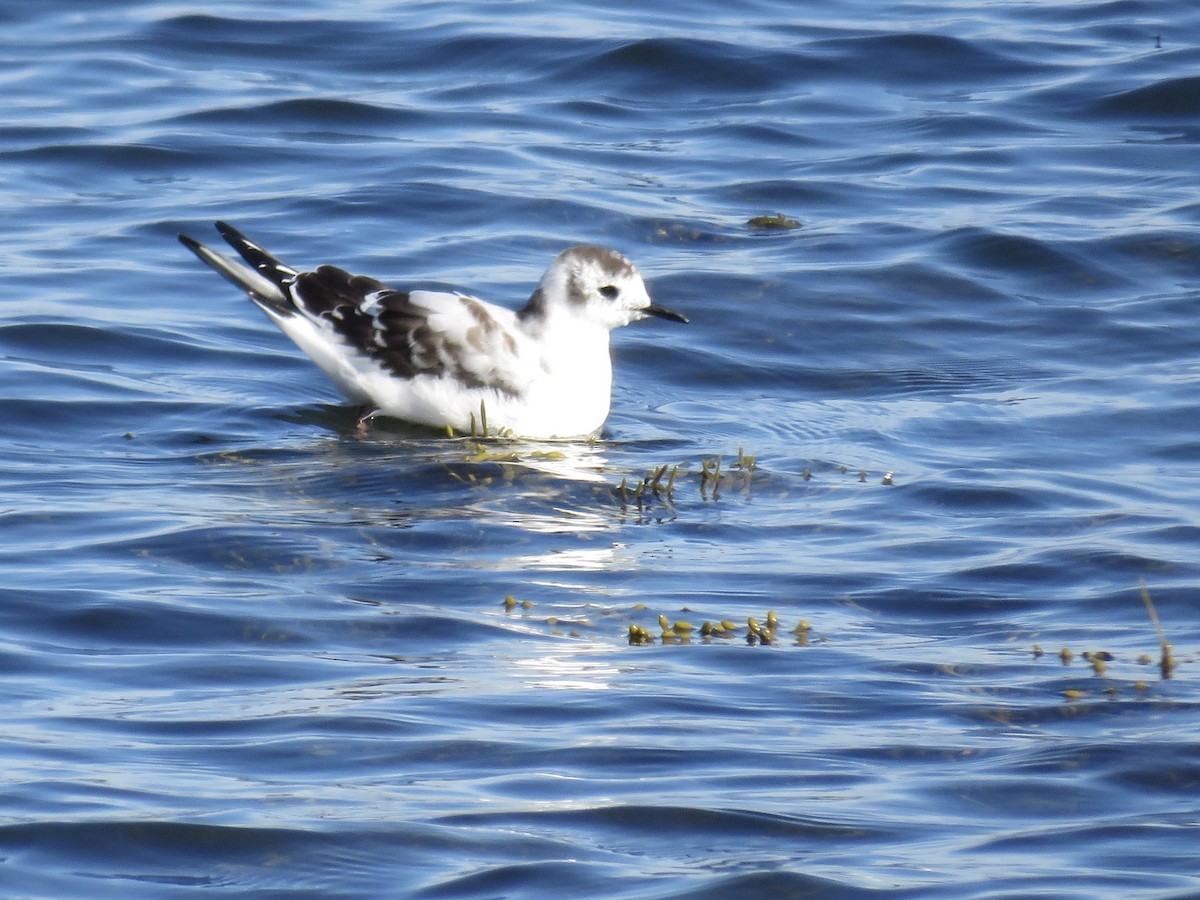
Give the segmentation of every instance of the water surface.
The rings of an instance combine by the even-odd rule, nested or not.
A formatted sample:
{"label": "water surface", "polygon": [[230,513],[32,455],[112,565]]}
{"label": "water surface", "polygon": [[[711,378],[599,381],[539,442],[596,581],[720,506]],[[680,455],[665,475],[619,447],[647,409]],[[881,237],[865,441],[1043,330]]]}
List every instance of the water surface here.
{"label": "water surface", "polygon": [[[13,896],[690,896],[1184,896],[1200,891],[1196,661],[1200,588],[1200,338],[1197,331],[1200,12],[1183,3],[831,5],[785,13],[768,4],[695,2],[661,13],[638,4],[332,3],[237,3],[207,9],[160,3],[24,5],[3,12],[8,113],[0,127],[2,455],[0,657],[10,697],[1,747],[0,881]],[[614,410],[600,442],[553,445],[453,440],[391,422],[358,436],[353,411],[273,325],[174,241],[180,229],[209,240],[211,220],[225,218],[297,266],[331,262],[406,286],[453,286],[517,306],[564,245],[604,242],[636,260],[658,301],[689,314],[691,326],[644,322],[616,334]],[[1162,679],[1160,640],[1140,596],[1143,583],[1173,650],[1172,678]],[[638,489],[662,465],[677,469],[671,492]],[[692,636],[663,641],[658,617],[693,624]],[[771,641],[746,639],[772,610],[780,622]],[[735,624],[733,636],[701,638],[702,622]],[[754,228],[751,219],[779,214],[799,228]],[[630,645],[631,624],[653,641]]]}

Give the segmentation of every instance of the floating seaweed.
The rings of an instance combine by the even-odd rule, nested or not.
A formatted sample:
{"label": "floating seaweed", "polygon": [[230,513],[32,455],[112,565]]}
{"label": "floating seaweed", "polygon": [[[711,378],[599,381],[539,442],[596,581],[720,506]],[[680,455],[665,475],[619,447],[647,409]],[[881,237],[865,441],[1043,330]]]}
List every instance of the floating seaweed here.
{"label": "floating seaweed", "polygon": [[[691,621],[684,619],[672,619],[665,614],[658,614],[657,621],[660,630],[657,641],[663,644],[678,644],[691,643],[697,631],[703,643],[710,643],[714,640],[733,638],[742,632],[741,628],[728,619],[717,622],[703,620],[698,630]],[[778,643],[780,622],[777,612],[770,610],[762,621],[753,616],[747,618],[745,641],[750,646],[764,646]],[[628,627],[629,645],[640,646],[654,644],[657,638],[650,629],[632,622]],[[795,646],[808,646],[811,626],[808,621],[802,619],[791,632],[796,637]]]}
{"label": "floating seaweed", "polygon": [[[758,457],[738,446],[736,458],[728,461],[722,454],[700,458],[698,472],[689,461],[656,465],[642,475],[623,475],[617,483],[609,489],[623,511],[634,509],[642,515],[665,509],[673,519],[677,510],[677,504],[687,497],[682,488],[695,484],[702,501],[721,502],[727,495],[736,494],[749,500],[759,484],[780,484],[780,479],[776,473],[761,473]],[[870,471],[841,465],[827,469],[841,476],[851,476],[864,484],[871,476]],[[888,486],[895,485],[895,472],[889,471],[880,477],[878,483]],[[806,467],[799,477],[806,483],[816,478],[811,468]]]}
{"label": "floating seaweed", "polygon": [[508,595],[504,598],[503,605],[506,613],[511,613],[519,607],[523,610],[529,610],[534,606],[534,602],[529,600],[519,600],[512,595]]}
{"label": "floating seaweed", "polygon": [[1155,628],[1161,649],[1160,666],[1160,673],[1163,680],[1171,679],[1176,664],[1172,650],[1172,646],[1166,639],[1165,633],[1153,602],[1146,585],[1142,580],[1141,587],[1141,597],[1151,621]]}
{"label": "floating seaweed", "polygon": [[[1143,581],[1140,587],[1140,596],[1155,630],[1159,645],[1159,654],[1157,660],[1151,653],[1141,653],[1132,659],[1139,666],[1148,666],[1157,663],[1160,679],[1165,681],[1173,678],[1179,662],[1167,637],[1148,589]],[[1107,650],[1089,650],[1079,653],[1080,658],[1090,666],[1094,677],[1108,680],[1102,694],[1111,699],[1116,699],[1121,693],[1122,688],[1118,682],[1113,680],[1111,669],[1118,660],[1117,655]],[[1088,697],[1090,692],[1079,687],[1061,691],[1063,698],[1073,702]],[[1137,678],[1131,682],[1131,686],[1141,700],[1151,688],[1145,678]],[[1063,666],[1070,666],[1075,658],[1075,652],[1065,645],[1056,655]],[[1044,649],[1035,643],[1031,648],[1034,661],[1045,655]],[[1186,661],[1192,661],[1192,657],[1188,657]]]}
{"label": "floating seaweed", "polygon": [[800,228],[802,224],[799,220],[778,213],[773,214],[755,216],[747,220],[747,225],[751,228],[759,230],[788,230]]}

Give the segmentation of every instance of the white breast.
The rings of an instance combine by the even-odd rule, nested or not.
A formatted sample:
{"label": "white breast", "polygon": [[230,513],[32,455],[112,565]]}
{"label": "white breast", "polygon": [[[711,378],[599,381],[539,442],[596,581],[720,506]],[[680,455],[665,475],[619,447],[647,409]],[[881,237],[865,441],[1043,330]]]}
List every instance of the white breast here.
{"label": "white breast", "polygon": [[518,414],[520,426],[511,426],[519,434],[544,437],[579,437],[591,435],[602,426],[609,413],[612,381],[609,333],[606,329],[583,322],[560,323],[543,340],[541,358],[542,373],[530,387],[526,401]]}

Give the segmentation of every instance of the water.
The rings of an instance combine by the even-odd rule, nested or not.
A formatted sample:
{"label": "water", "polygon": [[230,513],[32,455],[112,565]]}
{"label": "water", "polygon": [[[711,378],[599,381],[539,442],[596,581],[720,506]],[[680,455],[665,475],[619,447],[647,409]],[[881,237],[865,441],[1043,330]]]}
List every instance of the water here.
{"label": "water", "polygon": [[[0,800],[0,883],[6,896],[721,896],[1182,896],[1200,892],[1196,650],[1200,591],[1200,334],[1197,330],[1200,8],[1184,3],[827,3],[789,13],[772,4],[696,2],[657,11],[642,4],[238,3],[208,8],[158,3],[5,5],[0,140],[3,395],[0,656],[7,692]],[[598,444],[478,446],[389,423],[356,437],[353,412],[263,316],[174,242],[181,229],[210,240],[212,219],[226,219],[298,265],[330,261],[404,285],[458,286],[517,305],[558,249],[582,240],[614,245],[639,263],[657,300],[690,315],[691,326],[644,322],[616,334],[614,411]],[[1144,584],[1173,649],[1173,678],[1161,679],[1159,638],[1139,595]],[[680,466],[671,493],[635,490],[661,465]],[[747,642],[748,617],[780,619],[773,643]],[[663,644],[658,616],[694,624],[691,640]],[[736,623],[735,637],[700,638],[703,621]],[[779,213],[801,227],[757,230],[748,221]],[[629,625],[647,628],[654,643],[631,647]],[[1083,653],[1112,654],[1098,675]]]}

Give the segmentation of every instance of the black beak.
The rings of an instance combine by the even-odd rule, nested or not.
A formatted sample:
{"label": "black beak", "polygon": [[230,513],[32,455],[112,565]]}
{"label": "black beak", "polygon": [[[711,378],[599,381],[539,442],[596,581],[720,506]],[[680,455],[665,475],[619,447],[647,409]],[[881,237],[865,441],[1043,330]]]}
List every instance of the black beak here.
{"label": "black beak", "polygon": [[685,324],[689,322],[688,318],[682,314],[664,307],[653,304],[642,308],[640,311],[646,314],[669,320],[680,322]]}

